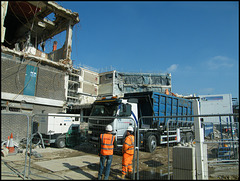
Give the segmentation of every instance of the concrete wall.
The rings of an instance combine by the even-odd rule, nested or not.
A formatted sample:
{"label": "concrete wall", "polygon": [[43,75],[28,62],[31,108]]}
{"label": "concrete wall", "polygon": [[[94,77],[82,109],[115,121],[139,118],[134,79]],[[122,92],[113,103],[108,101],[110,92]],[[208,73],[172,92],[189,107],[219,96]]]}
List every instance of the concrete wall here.
{"label": "concrete wall", "polygon": [[[26,70],[26,66],[27,64],[22,61],[24,61],[23,58],[18,57],[2,53],[1,54],[1,92],[7,92],[17,94],[19,93],[22,94],[21,91],[24,87],[25,76]],[[32,64],[34,65],[34,61]]]}
{"label": "concrete wall", "polygon": [[37,80],[36,91],[36,96],[39,97],[54,99],[59,100],[66,100],[65,93],[66,90],[64,86],[65,80],[64,82],[65,77],[65,73],[62,71],[58,70],[53,67],[45,66],[39,66],[38,76]]}
{"label": "concrete wall", "polygon": [[173,147],[173,179],[176,180],[195,180],[196,178],[196,164],[195,147],[191,147],[175,146],[177,147]]}
{"label": "concrete wall", "polygon": [[[15,109],[16,112],[39,113],[44,109],[49,106],[54,108],[49,110],[53,111],[62,112],[64,107],[64,103],[66,100],[65,91],[66,93],[65,84],[65,72],[55,67],[38,63],[30,59],[26,59],[20,56],[4,53],[2,51],[1,56],[1,100],[2,110],[8,110]],[[26,70],[29,65],[33,66],[36,71],[36,86],[30,89],[33,93],[33,97],[24,93],[24,91],[28,85],[26,82]],[[42,106],[45,108],[39,110],[37,109]]]}
{"label": "concrete wall", "polygon": [[[81,76],[80,80],[81,86],[81,91],[82,91],[81,93],[85,95],[89,95],[91,97],[96,97],[98,94],[99,77],[99,76],[97,72],[94,72],[83,68],[81,68]],[[91,103],[93,102],[88,102]]]}
{"label": "concrete wall", "polygon": [[26,70],[27,65],[31,65],[37,68],[37,75],[35,91],[35,96],[37,97],[53,99],[58,100],[63,100],[67,98],[65,98],[64,79],[65,73],[57,68],[51,67],[47,65],[42,65],[28,59],[23,58],[15,56],[9,54],[1,53],[1,73],[2,77],[1,84],[1,92],[13,93],[16,94],[23,95],[23,91],[24,87]]}

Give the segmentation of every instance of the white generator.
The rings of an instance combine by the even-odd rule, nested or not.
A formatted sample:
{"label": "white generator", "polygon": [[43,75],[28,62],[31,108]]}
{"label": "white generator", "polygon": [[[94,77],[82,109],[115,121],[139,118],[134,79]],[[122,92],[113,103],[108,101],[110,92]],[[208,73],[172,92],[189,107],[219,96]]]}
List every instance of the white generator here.
{"label": "white generator", "polygon": [[[79,131],[80,125],[80,114],[68,114],[60,113],[62,114],[56,113],[47,113],[49,114],[40,115],[38,118],[38,133],[40,133],[43,139],[45,145],[49,145],[55,142],[55,146],[59,148],[62,148],[66,146],[66,134],[72,132],[72,130],[76,130]],[[39,135],[33,140],[38,141],[39,141]]]}

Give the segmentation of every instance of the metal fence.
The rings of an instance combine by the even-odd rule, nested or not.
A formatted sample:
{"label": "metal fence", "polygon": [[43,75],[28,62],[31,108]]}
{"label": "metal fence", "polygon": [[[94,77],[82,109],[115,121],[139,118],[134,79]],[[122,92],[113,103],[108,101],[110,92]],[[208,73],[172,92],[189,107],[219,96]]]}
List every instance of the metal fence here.
{"label": "metal fence", "polygon": [[29,115],[24,114],[20,113],[1,113],[1,136],[2,140],[1,147],[4,145],[6,146],[8,138],[12,133],[13,139],[14,151],[15,152],[10,154],[17,154],[18,152],[17,148],[21,147],[20,146],[19,144],[23,142],[26,142],[25,153],[25,162],[24,167],[22,171],[17,171],[14,169],[6,162],[4,162],[3,158],[2,161],[6,166],[12,170],[11,174],[12,173],[25,179],[26,175],[27,163],[27,159],[28,155],[27,155],[29,147],[28,147],[30,140],[30,127],[31,129]]}
{"label": "metal fence", "polygon": [[[239,165],[238,151],[239,145],[238,143],[239,135],[238,123],[233,123],[233,117],[238,117],[238,114],[217,114],[215,115],[206,115],[184,116],[161,116],[152,117],[148,116],[140,118],[139,122],[144,119],[155,118],[155,119],[164,118],[168,119],[166,127],[166,132],[167,142],[166,146],[157,144],[160,146],[153,152],[148,161],[144,161],[144,154],[139,154],[139,150],[137,153],[137,179],[145,180],[154,179],[204,179],[213,178],[209,173],[209,168],[212,169],[214,164],[215,170],[220,170],[223,164]],[[189,124],[189,121],[186,121],[188,117],[192,117],[194,120],[194,134],[193,139],[187,139],[185,135],[181,135],[182,140],[178,139],[180,144],[174,144],[171,140],[172,133],[171,126],[179,126]],[[215,118],[215,117],[219,118],[219,122],[208,122],[208,118]],[[139,166],[143,167],[145,163],[148,171],[140,171]],[[149,131],[149,129],[138,129],[138,138],[140,138],[139,131]],[[191,140],[191,143],[187,143],[186,140]],[[167,156],[167,161],[163,158]],[[204,117],[205,122],[201,121]],[[210,130],[210,125],[212,126],[212,130]],[[214,179],[217,178],[215,173]],[[140,141],[138,140],[138,146]]]}
{"label": "metal fence", "polygon": [[[132,125],[135,129],[134,135],[136,139],[134,147],[135,152],[133,162],[133,179],[149,180],[174,179],[183,179],[181,176],[188,174],[182,166],[187,165],[192,179],[210,178],[210,171],[217,168],[219,169],[225,165],[239,165],[239,127],[238,123],[233,122],[233,118],[240,115],[232,114],[219,114],[217,115],[174,116],[149,117],[143,117],[139,119],[138,124],[135,120],[131,119],[134,124]],[[42,127],[50,132],[52,128],[44,128],[45,121],[49,118],[54,118],[67,117],[64,115],[53,114],[53,115],[38,114],[31,116],[23,114],[6,113],[2,113],[1,131],[2,137],[6,140],[8,135],[13,134],[14,140],[21,142],[23,139],[26,143],[25,154],[25,163],[23,171],[16,173],[24,179],[34,174],[30,171],[32,167],[31,162],[32,147],[39,146],[43,148],[47,146],[44,142],[48,139],[43,134],[39,134]],[[92,130],[89,129],[89,119],[100,118],[105,120],[112,119],[117,119],[120,117],[95,117],[75,115],[70,116],[75,119],[65,121],[66,125],[62,124],[62,127],[80,123],[80,126],[71,126],[64,135],[65,137],[65,146],[61,141],[57,142],[57,138],[52,135],[49,139],[49,146],[60,147],[64,146],[73,148],[78,145],[85,143],[90,144],[89,134]],[[149,132],[153,131],[158,132],[163,131],[161,127],[153,128],[139,128],[139,124],[143,119],[156,119],[161,118],[169,118],[165,125],[165,135],[161,138],[151,140],[152,147],[156,150],[152,152],[146,152],[146,145],[142,146],[141,142],[143,139],[141,132]],[[181,135],[181,130],[177,131],[173,133],[172,128],[176,126],[179,127],[184,127],[184,125],[192,129],[193,133],[192,137]],[[105,123],[97,128],[99,132],[104,132],[104,128],[108,123],[106,120]],[[219,122],[208,122],[207,119],[214,117],[219,118]],[[194,119],[194,128],[188,120],[187,117]],[[114,164],[120,168],[122,163],[120,162]],[[34,140],[34,137],[39,137],[38,141]],[[200,137],[200,133],[203,133],[204,137]],[[182,137],[182,139],[178,138],[180,134]],[[205,119],[201,123],[201,118]],[[119,142],[118,147],[122,146]],[[200,159],[204,161],[199,163]],[[58,121],[59,127],[61,123]],[[166,140],[161,142],[163,138]],[[175,137],[178,139],[172,140]],[[175,133],[177,136],[173,136]],[[92,149],[96,149],[94,146]],[[186,142],[191,141],[191,143]]]}
{"label": "metal fence", "polygon": [[[97,155],[97,151],[98,143],[93,143],[89,135],[90,132],[94,131],[99,134],[98,137],[99,139],[100,133],[105,133],[105,127],[109,124],[115,119],[118,119],[118,117],[109,117],[111,116],[105,117],[87,116],[73,115],[75,114],[69,115],[65,115],[53,114],[49,115],[45,114],[37,114],[32,117],[31,124],[32,129],[30,143],[30,156],[32,152],[32,144],[38,145],[44,148],[46,147],[46,141],[48,146],[52,146],[61,148],[65,147],[71,147],[73,148],[78,145],[83,144],[91,145],[91,150],[96,150],[95,152]],[[99,119],[103,120],[101,124],[96,124],[95,130],[89,129],[89,119]],[[136,122],[131,118],[122,116],[121,119],[132,120],[133,125],[132,125],[135,130],[137,129]],[[29,164],[28,177],[33,174],[30,169],[31,169],[31,157],[29,159]],[[51,124],[55,124],[59,129],[53,128],[53,125],[48,125],[50,127],[47,127],[47,122],[51,120]],[[118,146],[117,155],[121,150],[122,144],[118,142]],[[133,171],[135,174],[135,155],[134,153],[133,166]],[[120,161],[117,165],[123,165]],[[72,120],[64,118],[71,117]],[[64,127],[69,129],[63,131]],[[57,134],[64,131],[64,134]],[[134,132],[134,136],[136,137],[136,132]],[[63,117],[64,119],[58,119]],[[110,119],[112,121],[106,121]],[[39,138],[36,141],[35,138]],[[136,177],[133,175],[133,179]],[[136,142],[133,143],[136,144]]]}

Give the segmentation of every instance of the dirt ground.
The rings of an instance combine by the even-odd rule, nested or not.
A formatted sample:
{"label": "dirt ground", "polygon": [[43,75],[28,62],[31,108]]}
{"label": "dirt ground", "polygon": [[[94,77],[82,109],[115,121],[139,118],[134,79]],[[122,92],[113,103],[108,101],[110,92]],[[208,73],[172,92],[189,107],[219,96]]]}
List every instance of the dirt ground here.
{"label": "dirt ground", "polygon": [[[171,146],[168,150],[167,146],[162,146],[160,147],[159,147],[152,153],[147,152],[143,151],[139,151],[139,179],[142,180],[164,180],[168,179],[168,152],[169,150],[169,161],[171,166],[172,160],[172,148]],[[239,176],[239,164],[227,164],[223,165],[209,165],[208,171],[209,179],[210,180],[238,180]],[[110,178],[108,179],[116,179],[116,174],[121,174],[121,170],[122,156],[119,154],[115,154],[113,158],[113,162],[112,162]],[[94,150],[91,151],[94,155],[97,152]],[[86,146],[84,151],[89,151]],[[80,146],[77,150],[83,150]],[[137,160],[137,156],[135,154],[135,161],[136,159]],[[98,165],[96,165],[96,169],[98,170]],[[170,174],[172,171],[170,167],[170,169]],[[134,178],[137,178],[136,174]],[[137,161],[136,160],[135,164],[136,165]],[[136,170],[138,168],[135,166]],[[169,178],[172,179],[172,177]]]}
{"label": "dirt ground", "polygon": [[[160,180],[164,179],[164,180],[168,179],[168,150],[166,146],[162,146],[157,148],[153,153],[143,152],[145,151],[139,151],[139,180]],[[50,173],[50,171],[41,167],[32,164],[36,161],[40,161],[38,160],[41,159],[41,161],[48,160],[73,157],[87,155],[85,154],[92,155],[97,155],[97,149],[93,147],[89,144],[85,143],[77,147],[72,148],[68,148],[58,149],[57,148],[49,149],[53,151],[46,151],[50,148],[42,149],[43,148],[32,149],[41,154],[41,158],[38,158],[33,156],[31,158],[32,160],[31,167],[35,167],[31,170],[35,169],[45,173]],[[238,180],[239,176],[239,169],[238,165],[232,165],[228,164],[223,166],[215,165],[217,166],[209,166],[209,180]],[[116,153],[113,158],[109,180],[116,180],[117,178],[116,176],[121,174],[122,162],[122,156]],[[99,164],[93,164],[81,168],[81,172],[89,173],[90,169],[94,173],[91,178],[94,181],[97,177],[97,173],[99,168]],[[172,146],[169,150],[170,160],[170,164],[172,161]],[[137,158],[136,154],[134,158]],[[135,162],[135,166],[138,164]],[[137,178],[136,174],[134,178]]]}

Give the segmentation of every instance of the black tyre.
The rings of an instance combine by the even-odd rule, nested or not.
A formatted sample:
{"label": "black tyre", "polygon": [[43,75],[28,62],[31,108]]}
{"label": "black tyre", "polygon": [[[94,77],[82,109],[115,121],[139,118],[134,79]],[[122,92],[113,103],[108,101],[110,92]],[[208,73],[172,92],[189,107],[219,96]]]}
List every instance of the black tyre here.
{"label": "black tyre", "polygon": [[56,144],[56,147],[60,148],[64,148],[66,146],[66,142],[65,138],[58,138],[56,141],[55,146]]}
{"label": "black tyre", "polygon": [[146,148],[145,147],[146,151],[151,153],[156,149],[157,145],[157,141],[155,136],[154,135],[150,135],[150,137],[149,135],[147,139]]}
{"label": "black tyre", "polygon": [[193,134],[191,132],[187,132],[189,133],[186,133],[186,141],[188,142],[192,142],[193,140]]}

